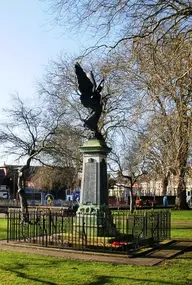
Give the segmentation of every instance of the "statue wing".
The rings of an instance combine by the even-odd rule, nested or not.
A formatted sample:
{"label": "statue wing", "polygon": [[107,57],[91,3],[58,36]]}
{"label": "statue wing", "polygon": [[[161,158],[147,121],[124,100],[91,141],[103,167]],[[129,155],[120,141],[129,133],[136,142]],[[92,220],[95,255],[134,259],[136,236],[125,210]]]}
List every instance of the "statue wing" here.
{"label": "statue wing", "polygon": [[77,76],[79,88],[80,93],[81,91],[82,96],[91,97],[94,87],[95,87],[91,80],[88,78],[86,74],[83,70],[79,63],[76,63],[75,66],[75,71]]}

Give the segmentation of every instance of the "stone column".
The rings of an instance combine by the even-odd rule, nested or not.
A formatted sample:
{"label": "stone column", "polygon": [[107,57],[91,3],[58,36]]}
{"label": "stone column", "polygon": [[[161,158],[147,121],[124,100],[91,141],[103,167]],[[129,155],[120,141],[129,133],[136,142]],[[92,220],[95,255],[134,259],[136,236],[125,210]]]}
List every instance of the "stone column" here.
{"label": "stone column", "polygon": [[106,230],[111,232],[111,218],[110,211],[108,205],[108,195],[107,162],[106,164],[107,155],[111,150],[104,142],[96,139],[90,139],[79,149],[83,154],[83,169],[82,176],[81,189],[80,204],[77,213],[78,224],[86,228],[87,234],[100,235],[106,234]]}

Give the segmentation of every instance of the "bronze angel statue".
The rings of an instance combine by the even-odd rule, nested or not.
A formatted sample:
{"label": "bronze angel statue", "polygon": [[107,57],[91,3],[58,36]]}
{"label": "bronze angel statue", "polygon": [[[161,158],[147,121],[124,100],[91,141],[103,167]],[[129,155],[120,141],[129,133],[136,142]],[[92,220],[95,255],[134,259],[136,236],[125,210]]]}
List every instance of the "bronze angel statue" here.
{"label": "bronze angel statue", "polygon": [[90,115],[84,120],[84,125],[90,130],[94,133],[94,137],[98,139],[103,139],[103,137],[101,133],[98,128],[98,122],[102,112],[103,106],[102,97],[100,93],[103,88],[103,84],[104,80],[103,78],[97,87],[93,73],[86,74],[78,62],[75,65],[75,70],[77,77],[78,83],[78,87],[81,94],[80,99],[83,106],[90,109],[91,111]]}

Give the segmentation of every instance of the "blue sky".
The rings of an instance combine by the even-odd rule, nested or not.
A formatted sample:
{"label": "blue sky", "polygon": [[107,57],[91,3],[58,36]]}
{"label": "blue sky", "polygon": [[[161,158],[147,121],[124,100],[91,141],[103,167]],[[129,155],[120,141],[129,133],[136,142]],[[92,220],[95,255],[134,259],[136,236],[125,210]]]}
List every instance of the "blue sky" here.
{"label": "blue sky", "polygon": [[51,24],[51,17],[47,14],[48,7],[46,1],[42,3],[38,0],[8,0],[0,2],[0,34],[1,38],[0,53],[0,81],[1,103],[0,108],[9,107],[11,98],[10,95],[18,92],[21,98],[30,97],[36,92],[36,81],[40,79],[45,72],[45,68],[48,64],[49,60],[57,58],[61,51],[68,53],[80,52],[82,45],[78,39],[75,39],[75,35],[70,36],[68,32],[64,33],[64,27],[61,27]]}
{"label": "blue sky", "polygon": [[[51,59],[57,59],[57,57],[61,52],[73,54],[81,51],[88,40],[85,34],[78,37],[83,41],[83,45],[73,32],[72,36],[62,27],[56,26],[52,24],[51,19],[54,19],[47,13],[48,7],[46,1],[42,3],[40,0],[5,0],[0,3],[0,59],[0,100],[0,124],[3,120],[3,115],[1,109],[6,108],[11,106],[11,94],[18,93],[24,102],[26,98],[32,98],[36,91],[36,82],[46,73],[45,69]],[[7,157],[0,159],[0,165],[5,161],[7,163],[15,163]]]}

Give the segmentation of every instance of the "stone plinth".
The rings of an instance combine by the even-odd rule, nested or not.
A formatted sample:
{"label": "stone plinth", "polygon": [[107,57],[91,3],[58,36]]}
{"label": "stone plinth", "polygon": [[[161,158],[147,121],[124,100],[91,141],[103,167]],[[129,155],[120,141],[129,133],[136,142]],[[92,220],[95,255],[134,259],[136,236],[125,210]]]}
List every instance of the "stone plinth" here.
{"label": "stone plinth", "polygon": [[90,139],[79,149],[83,154],[83,169],[81,187],[80,205],[77,214],[77,222],[82,229],[87,231],[87,234],[102,235],[107,233],[105,232],[112,232],[111,227],[112,226],[111,219],[110,211],[108,205],[107,163],[106,164],[107,155],[111,150],[104,142],[96,139]]}
{"label": "stone plinth", "polygon": [[82,181],[81,188],[80,207],[84,205],[95,205],[99,206],[108,205],[108,196],[107,173],[107,169],[106,158],[111,149],[106,146],[103,142],[95,139],[93,139],[86,142],[80,149],[81,152],[83,152],[83,166]]}

